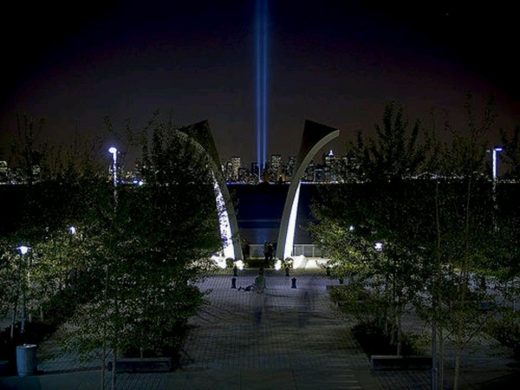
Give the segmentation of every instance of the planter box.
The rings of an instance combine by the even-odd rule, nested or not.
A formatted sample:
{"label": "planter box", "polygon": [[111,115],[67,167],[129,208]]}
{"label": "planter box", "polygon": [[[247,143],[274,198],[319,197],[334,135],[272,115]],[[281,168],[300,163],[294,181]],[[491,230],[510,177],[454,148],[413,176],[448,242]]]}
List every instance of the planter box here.
{"label": "planter box", "polygon": [[425,356],[411,356],[389,355],[372,355],[371,358],[372,366],[374,370],[422,370],[431,369],[432,363],[432,358]]}
{"label": "planter box", "polygon": [[[151,358],[121,358],[117,359],[116,368],[116,372],[167,372],[172,371],[172,359],[165,357],[153,357]],[[112,361],[107,362],[107,368],[110,372],[112,369]]]}

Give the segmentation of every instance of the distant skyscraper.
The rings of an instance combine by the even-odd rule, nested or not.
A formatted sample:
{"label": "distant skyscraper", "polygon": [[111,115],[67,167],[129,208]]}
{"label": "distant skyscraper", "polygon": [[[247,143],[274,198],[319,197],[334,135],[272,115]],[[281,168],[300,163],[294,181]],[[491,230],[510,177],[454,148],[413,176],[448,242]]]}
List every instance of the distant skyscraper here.
{"label": "distant skyscraper", "polygon": [[255,162],[251,163],[251,169],[250,171],[252,175],[257,175],[257,177],[261,177],[261,174],[259,174],[259,167],[258,162]]}
{"label": "distant skyscraper", "polygon": [[323,180],[327,182],[336,181],[335,169],[337,164],[336,163],[336,158],[334,155],[332,150],[330,150],[324,157],[324,165],[323,170],[324,176]]}
{"label": "distant skyscraper", "polygon": [[308,165],[303,176],[302,180],[305,181],[311,182],[314,181],[314,176],[315,164],[313,160],[311,160]]}
{"label": "distant skyscraper", "polygon": [[277,182],[282,172],[282,162],[281,155],[279,154],[275,154],[271,155],[269,171],[270,181],[275,182]]}
{"label": "distant skyscraper", "polygon": [[222,164],[222,168],[223,176],[226,181],[233,181],[232,174],[232,164],[230,160],[227,161],[226,161]]}
{"label": "distant skyscraper", "polygon": [[[250,174],[247,168],[243,167],[241,167],[240,169],[239,167],[238,177],[238,181],[241,182],[247,183],[250,182]],[[252,176],[255,177],[257,176]]]}
{"label": "distant skyscraper", "polygon": [[3,183],[8,181],[8,166],[6,161],[0,161],[0,182],[2,182]]}
{"label": "distant skyscraper", "polygon": [[235,156],[231,157],[231,176],[233,181],[238,181],[239,179],[239,170],[241,166],[241,158],[238,156]]}
{"label": "distant skyscraper", "polygon": [[296,157],[294,156],[289,156],[287,164],[286,172],[287,174],[287,178],[289,181],[292,177],[294,173],[294,170],[296,162]]}
{"label": "distant skyscraper", "polygon": [[325,155],[324,156],[324,165],[328,167],[331,167],[335,158],[334,154],[332,150],[331,150]]}

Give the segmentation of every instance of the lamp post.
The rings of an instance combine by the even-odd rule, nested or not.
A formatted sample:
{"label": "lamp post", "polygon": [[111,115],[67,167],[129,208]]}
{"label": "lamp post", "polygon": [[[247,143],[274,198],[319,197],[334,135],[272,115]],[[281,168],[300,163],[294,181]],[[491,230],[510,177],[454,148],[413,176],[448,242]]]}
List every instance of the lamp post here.
{"label": "lamp post", "polygon": [[110,147],[108,150],[112,155],[113,159],[113,163],[112,167],[113,175],[114,195],[114,202],[117,203],[117,193],[116,189],[117,185],[117,157],[118,149],[114,147]]}
{"label": "lamp post", "polygon": [[113,173],[113,179],[114,187],[117,186],[117,157],[118,149],[114,147],[111,147],[107,150],[112,154],[113,160],[113,165],[112,169]]}
{"label": "lamp post", "polygon": [[[117,205],[118,201],[117,196],[117,155],[118,151],[117,148],[112,146],[107,150],[112,154],[113,160],[112,170],[113,172],[113,195],[114,199],[113,212],[113,221],[114,223],[117,211]],[[108,288],[112,267],[117,266],[111,262],[107,262],[105,266],[105,287],[104,285],[105,293],[105,301]],[[114,304],[113,308],[117,319],[119,318],[118,307],[119,309],[117,295],[119,294],[116,287],[115,295]],[[116,385],[116,376],[113,374],[111,382],[112,389],[114,389]],[[116,365],[116,356],[117,358],[116,350],[114,350],[112,363],[114,368]],[[105,319],[103,329],[103,338],[107,337],[106,328],[106,319]],[[102,351],[103,356],[106,356],[106,347],[105,342],[103,342]],[[102,375],[101,380],[103,384],[104,378],[104,370],[102,370]],[[113,276],[117,278],[117,274]],[[106,310],[104,314],[107,314]],[[103,360],[104,363],[104,357]]]}
{"label": "lamp post", "polygon": [[497,153],[503,151],[503,148],[499,146],[495,146],[492,150],[492,157],[493,173],[492,171],[493,182],[495,183],[497,179],[498,171],[498,164]]}
{"label": "lamp post", "polygon": [[[20,333],[25,333],[26,315],[26,283],[27,285],[26,277],[27,273],[25,273],[24,278],[22,292],[22,297],[21,322],[21,326]],[[17,248],[20,251],[21,255],[21,260],[24,261],[24,255],[29,251],[29,247],[25,246],[26,245],[22,245]]]}
{"label": "lamp post", "polygon": [[492,150],[492,198],[494,210],[492,217],[493,221],[493,225],[496,230],[496,214],[498,207],[497,208],[496,191],[496,187],[498,172],[498,164],[497,153],[503,151],[503,148],[499,146],[495,146]]}

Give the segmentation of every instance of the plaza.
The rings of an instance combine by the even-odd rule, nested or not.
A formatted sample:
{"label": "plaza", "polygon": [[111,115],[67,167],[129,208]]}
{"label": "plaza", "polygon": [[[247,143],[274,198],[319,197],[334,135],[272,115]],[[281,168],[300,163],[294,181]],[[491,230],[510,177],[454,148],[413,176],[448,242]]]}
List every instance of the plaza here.
{"label": "plaza", "polygon": [[[197,316],[190,320],[191,329],[184,349],[180,368],[171,372],[121,373],[117,374],[117,389],[291,389],[295,390],[314,389],[364,389],[373,390],[430,389],[430,370],[376,371],[372,369],[370,360],[353,338],[349,330],[353,323],[347,316],[336,309],[329,299],[327,287],[340,283],[327,277],[322,268],[292,270],[288,278],[283,271],[266,270],[265,305],[260,322],[255,322],[252,303],[252,293],[232,288],[232,270],[221,271],[207,277],[198,287],[206,292],[209,304],[201,307]],[[38,375],[22,377],[0,377],[0,389],[99,389],[99,362],[80,362],[74,354],[62,354],[58,347],[59,331],[52,338],[39,346],[37,351]],[[461,376],[461,389],[513,388],[518,374],[518,362],[513,359],[509,350],[484,343],[473,347],[464,354]],[[252,283],[259,269],[245,269],[236,276],[236,287],[245,286]],[[412,316],[407,316],[404,321],[406,330],[425,331],[425,327]],[[452,361],[448,358],[445,379],[448,386]],[[105,388],[109,387],[111,376],[107,371]],[[293,277],[296,285],[293,289]]]}

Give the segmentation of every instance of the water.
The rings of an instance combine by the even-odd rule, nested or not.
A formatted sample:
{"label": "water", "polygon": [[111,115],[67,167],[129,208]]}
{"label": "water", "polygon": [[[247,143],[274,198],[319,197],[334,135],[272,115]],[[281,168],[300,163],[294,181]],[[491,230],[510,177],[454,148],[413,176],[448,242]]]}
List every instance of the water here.
{"label": "water", "polygon": [[[228,187],[232,197],[236,201],[237,217],[241,237],[245,238],[252,244],[262,244],[267,240],[275,243],[278,239],[278,234],[289,184],[283,185],[266,184],[250,185],[230,184]],[[0,233],[10,231],[19,220],[19,213],[24,198],[23,194],[26,189],[22,184],[18,186],[0,186],[0,215],[2,215],[2,224],[0,224]],[[300,191],[300,197],[297,224],[295,232],[295,244],[311,244],[312,240],[305,228],[313,219],[310,212],[311,199],[318,189],[318,185],[302,184]]]}
{"label": "water", "polygon": [[[230,192],[232,197],[236,202],[237,217],[239,229],[241,237],[246,239],[252,244],[260,244],[266,241],[277,242],[280,225],[289,185],[272,185],[268,184],[252,185],[233,184],[228,186]],[[295,229],[295,244],[311,244],[312,241],[308,233],[305,229],[309,222],[314,220],[311,215],[310,208],[312,197],[317,191],[317,185],[301,185],[296,231]]]}

